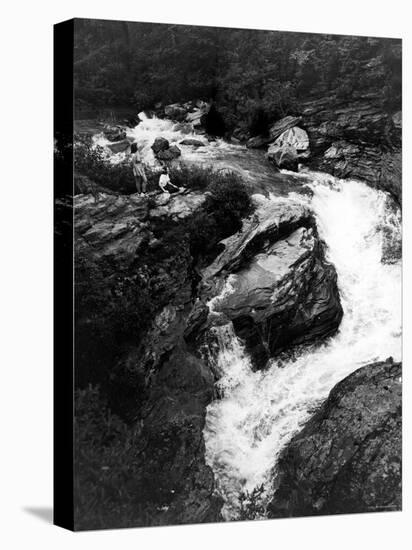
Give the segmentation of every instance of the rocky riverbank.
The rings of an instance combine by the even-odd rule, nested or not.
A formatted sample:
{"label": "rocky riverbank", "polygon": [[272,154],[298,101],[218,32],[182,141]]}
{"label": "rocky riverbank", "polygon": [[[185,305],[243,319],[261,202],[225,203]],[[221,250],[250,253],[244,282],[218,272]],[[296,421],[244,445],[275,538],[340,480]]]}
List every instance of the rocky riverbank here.
{"label": "rocky riverbank", "polygon": [[[204,434],[206,407],[219,396],[215,385],[220,375],[215,363],[217,348],[213,328],[230,323],[247,350],[254,370],[265,370],[270,359],[299,346],[320,345],[339,330],[343,314],[335,266],[327,260],[326,249],[309,202],[287,197],[284,188],[310,194],[304,180],[278,172],[254,185],[258,174],[248,172],[239,161],[246,183],[238,199],[231,186],[231,169],[220,172],[230,185],[222,194],[216,215],[215,192],[194,186],[170,195],[152,193],[145,197],[136,196],[121,164],[105,173],[105,185],[100,185],[95,175],[76,173],[75,230],[81,304],[85,303],[87,314],[79,313],[79,385],[96,381],[107,396],[107,406],[134,430],[136,440],[130,450],[134,473],[127,483],[128,505],[123,519],[113,515],[109,507],[104,515],[104,525],[158,525],[220,521],[223,499],[217,494],[214,473],[206,462]],[[392,165],[391,176],[381,182],[363,172],[360,152],[369,139],[368,151],[382,159],[380,136],[387,136],[388,155],[396,154],[398,120],[357,105],[359,117],[355,117],[355,107],[332,113],[324,104],[309,104],[301,116],[281,119],[272,126],[270,137],[248,142],[249,148],[268,147],[268,158],[279,168],[298,169],[298,165],[314,166],[338,175],[363,178],[374,186],[387,189],[400,201],[398,184],[389,184],[396,168]],[[310,510],[305,503],[301,509],[279,500],[286,490],[281,483],[269,512],[273,517],[334,510],[329,501]],[[196,119],[200,141],[189,138],[178,141],[183,148],[208,150],[204,125],[208,111]],[[186,118],[201,110],[192,103],[188,112],[178,105],[168,115],[177,117],[176,124],[189,124]],[[173,148],[167,140],[153,142],[155,157]],[[110,181],[115,172],[127,194],[105,187]],[[110,137],[112,144],[125,142],[121,127]],[[240,217],[240,206],[247,196],[251,197],[253,213],[246,208]],[[100,527],[99,518],[87,519],[87,526]],[[95,459],[87,458],[80,466],[86,470]],[[322,422],[312,432],[322,439]],[[306,487],[296,480],[296,495]],[[325,465],[318,458],[319,478]],[[369,425],[369,419],[361,417],[361,426]],[[361,462],[367,464],[369,455],[366,450]],[[237,154],[248,150],[235,144]],[[368,161],[366,170],[377,167]],[[213,171],[208,167],[205,172],[209,178]]]}
{"label": "rocky riverbank", "polygon": [[401,462],[402,458],[401,429],[402,415],[401,364],[388,359],[384,362],[372,364],[361,368],[336,385],[320,409],[284,450],[277,466],[278,473],[275,482],[275,495],[269,507],[269,517],[283,517],[400,510],[402,505],[401,492]]}

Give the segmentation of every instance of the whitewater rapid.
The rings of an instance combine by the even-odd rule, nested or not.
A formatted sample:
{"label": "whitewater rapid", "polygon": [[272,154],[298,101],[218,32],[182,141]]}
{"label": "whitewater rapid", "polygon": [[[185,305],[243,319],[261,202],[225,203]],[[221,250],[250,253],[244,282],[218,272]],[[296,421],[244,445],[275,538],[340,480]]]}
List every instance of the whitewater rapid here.
{"label": "whitewater rapid", "polygon": [[[295,199],[309,202],[315,214],[320,236],[327,244],[327,259],[335,265],[344,316],[338,333],[319,347],[306,348],[289,361],[271,360],[268,370],[253,372],[247,355],[236,335],[231,324],[216,328],[220,349],[216,365],[222,376],[218,382],[220,398],[208,406],[204,432],[207,462],[214,471],[218,493],[224,498],[223,515],[226,520],[239,518],[241,495],[249,495],[255,488],[263,486],[260,503],[264,509],[272,495],[273,476],[276,472],[276,458],[295,433],[303,426],[315,409],[327,396],[335,384],[361,366],[391,356],[396,360],[401,360],[401,261],[390,264],[381,263],[385,228],[397,233],[396,238],[400,239],[400,221],[388,208],[387,195],[360,182],[337,180],[317,174],[306,174],[313,198],[293,194]],[[230,291],[230,284],[223,291]]]}
{"label": "whitewater rapid", "polygon": [[[146,165],[157,165],[151,146],[157,137],[163,137],[181,149],[183,162],[205,163],[217,169],[221,166],[238,171],[254,187],[264,180],[268,191],[273,185],[273,192],[285,180],[285,194],[295,186],[297,179],[312,190],[312,196],[292,193],[293,199],[306,202],[314,211],[320,236],[327,245],[327,259],[335,265],[344,315],[338,333],[320,346],[307,348],[297,353],[289,360],[272,360],[267,371],[252,372],[249,358],[235,334],[231,324],[214,328],[220,348],[216,368],[222,374],[217,384],[220,397],[208,406],[204,431],[207,462],[214,471],[218,493],[224,498],[223,517],[228,520],[239,518],[241,497],[262,486],[263,490],[259,498],[263,511],[272,496],[273,477],[276,473],[276,459],[295,433],[303,426],[317,406],[324,401],[335,384],[359,367],[391,356],[396,360],[401,360],[401,261],[390,264],[382,262],[385,232],[395,241],[402,239],[400,218],[388,206],[387,195],[360,182],[337,180],[329,175],[306,172],[299,175],[284,172],[279,180],[270,166],[265,166],[262,153],[220,139],[210,141],[187,124],[176,123],[167,119],[149,118],[140,112],[141,123],[127,131],[127,138],[137,142]],[[93,137],[94,144],[103,147],[112,163],[126,159],[126,153],[113,154],[108,147],[109,142],[101,133]],[[195,148],[180,144],[184,138],[194,138],[203,142],[203,147]],[[230,277],[222,292],[231,292]],[[273,195],[269,200],[278,200]]]}
{"label": "whitewater rapid", "polygon": [[[155,116],[149,118],[142,112],[137,115],[140,121],[134,128],[125,128],[127,140],[137,142],[143,161],[150,166],[156,166],[157,162],[151,148],[156,138],[161,137],[169,141],[170,146],[175,145],[181,149],[183,161],[200,163],[227,159],[228,155],[237,153],[241,150],[246,150],[245,146],[234,145],[222,139],[209,140],[206,134],[197,132],[191,123],[180,123],[167,119],[162,119]],[[94,146],[100,146],[105,151],[108,159],[113,163],[119,163],[126,158],[129,152],[112,153],[108,147],[110,142],[102,132],[94,135],[92,139]],[[194,139],[204,144],[200,148],[180,143],[185,139]]]}

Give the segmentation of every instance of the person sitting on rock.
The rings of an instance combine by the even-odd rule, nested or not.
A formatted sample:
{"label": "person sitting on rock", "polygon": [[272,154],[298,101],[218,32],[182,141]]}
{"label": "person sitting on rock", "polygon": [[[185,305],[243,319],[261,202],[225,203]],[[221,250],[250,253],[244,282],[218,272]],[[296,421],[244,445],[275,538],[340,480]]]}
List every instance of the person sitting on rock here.
{"label": "person sitting on rock", "polygon": [[159,186],[163,193],[165,193],[169,194],[169,192],[167,189],[168,185],[178,190],[180,189],[179,187],[173,184],[170,180],[169,172],[167,167],[165,165],[162,170],[162,172],[159,179]]}
{"label": "person sitting on rock", "polygon": [[137,143],[131,143],[131,158],[132,168],[138,194],[142,195],[146,193],[147,185],[147,179],[140,154],[137,147]]}

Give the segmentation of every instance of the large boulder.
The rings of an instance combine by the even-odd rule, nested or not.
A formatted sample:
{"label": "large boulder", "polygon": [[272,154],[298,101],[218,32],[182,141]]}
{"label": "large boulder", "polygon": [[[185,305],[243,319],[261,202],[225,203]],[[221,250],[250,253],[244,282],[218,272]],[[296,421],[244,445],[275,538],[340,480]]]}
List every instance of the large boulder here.
{"label": "large boulder", "polygon": [[340,324],[342,312],[334,267],[326,262],[323,243],[318,238],[314,219],[309,209],[291,200],[262,200],[254,216],[244,223],[242,231],[223,241],[224,250],[203,273],[205,288],[216,296],[210,302],[209,324],[222,324],[232,321],[237,334],[244,342],[252,357],[255,369],[266,366],[268,358],[293,345],[315,342],[334,333]]}
{"label": "large boulder", "polygon": [[298,171],[299,159],[298,153],[296,149],[292,145],[286,144],[282,146],[275,144],[271,144],[268,150],[267,155],[268,160],[274,163],[276,167],[280,169],[284,169],[292,171]]}
{"label": "large boulder", "polygon": [[306,158],[310,155],[309,146],[309,139],[308,135],[306,131],[296,126],[290,128],[284,132],[274,141],[273,146],[277,146],[281,148],[288,146],[293,147],[296,151],[299,158]]}
{"label": "large boulder", "polygon": [[126,132],[123,127],[116,126],[112,127],[108,126],[103,132],[104,136],[110,141],[112,142],[121,141],[125,139],[126,137]]}
{"label": "large boulder", "polygon": [[270,141],[274,141],[282,134],[289,129],[296,126],[302,121],[302,117],[286,116],[273,124],[269,130]]}
{"label": "large boulder", "polygon": [[198,128],[204,124],[205,117],[208,113],[210,109],[210,104],[202,101],[198,101],[195,108],[190,112],[186,116],[186,121],[192,124],[193,128]]}
{"label": "large boulder", "polygon": [[402,408],[401,364],[388,361],[372,364],[359,369],[335,386],[326,401],[301,432],[296,435],[284,450],[278,462],[275,483],[276,492],[268,510],[269,517],[280,517],[401,510],[402,501],[401,491],[402,429]]}
{"label": "large boulder", "polygon": [[162,137],[157,137],[151,147],[155,155],[159,153],[168,149],[170,145],[168,140],[167,139]]}
{"label": "large boulder", "polygon": [[309,145],[309,138],[306,131],[296,126],[294,126],[284,131],[269,147],[267,154],[267,158],[275,164],[279,169],[286,169],[294,171],[298,171],[298,166],[299,160],[308,158],[310,154]]}
{"label": "large boulder", "polygon": [[[267,135],[260,135],[251,137],[247,139],[246,146],[249,148],[261,148],[268,144],[272,143],[289,130],[296,127],[302,121],[301,117],[288,116],[276,122],[271,126]],[[307,147],[305,147],[305,151],[309,146],[309,142],[306,134],[307,143]],[[300,141],[305,141],[305,139],[300,139]],[[304,131],[299,129],[301,133]]]}
{"label": "large boulder", "polygon": [[159,151],[156,155],[157,159],[164,161],[171,161],[177,158],[181,155],[181,151],[175,144],[167,149]]}
{"label": "large boulder", "polygon": [[256,148],[261,148],[268,144],[273,139],[267,136],[257,135],[259,136],[254,136],[248,139],[246,143],[247,148],[258,149]]}
{"label": "large boulder", "polygon": [[108,148],[114,153],[116,154],[117,153],[124,152],[128,150],[132,142],[127,139],[123,140],[108,144]]}

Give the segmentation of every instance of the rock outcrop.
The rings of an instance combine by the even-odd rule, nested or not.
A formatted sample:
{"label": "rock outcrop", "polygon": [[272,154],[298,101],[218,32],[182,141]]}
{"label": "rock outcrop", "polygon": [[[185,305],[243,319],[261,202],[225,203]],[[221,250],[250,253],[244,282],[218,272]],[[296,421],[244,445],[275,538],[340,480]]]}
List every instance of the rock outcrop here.
{"label": "rock outcrop", "polygon": [[310,164],[314,168],[331,173],[337,177],[360,179],[375,187],[389,192],[401,204],[401,112],[392,113],[384,108],[378,94],[367,94],[354,97],[349,101],[337,98],[326,98],[306,103],[302,112],[303,125],[308,133],[313,154]]}
{"label": "rock outcrop", "polygon": [[177,193],[169,195],[166,205],[161,194],[153,197],[140,197],[136,195],[115,195],[103,193],[98,193],[94,195],[78,195],[74,196],[75,236],[76,250],[94,260],[114,258],[119,268],[131,266],[141,246],[156,246],[156,240],[152,232],[153,220],[164,218],[174,221],[181,220],[193,213],[204,201],[204,195],[197,193]]}
{"label": "rock outcrop", "polygon": [[223,501],[214,494],[214,477],[211,468],[205,464],[203,432],[206,407],[213,397],[213,386],[214,380],[210,370],[199,358],[191,354],[181,345],[174,343],[174,348],[169,356],[162,360],[151,382],[151,388],[145,405],[141,413],[142,431],[142,451],[144,458],[139,478],[135,480],[137,497],[146,507],[155,508],[156,524],[165,525],[190,523],[213,522],[221,520],[220,511]]}
{"label": "rock outcrop", "polygon": [[335,386],[326,401],[301,432],[297,434],[283,452],[277,466],[278,474],[275,481],[276,493],[269,507],[269,517],[279,517],[401,510],[401,438],[402,434],[401,383],[401,364],[390,359],[384,362],[372,364],[359,369]]}
{"label": "rock outcrop", "polygon": [[[301,121],[301,117],[287,116],[273,123],[269,129],[267,136],[256,136],[248,139],[246,144],[248,148],[260,148],[270,143],[272,143],[277,139],[283,134],[290,129],[297,126]],[[242,139],[245,136],[238,136]],[[236,133],[233,134],[237,137]]]}
{"label": "rock outcrop", "polygon": [[[151,298],[156,307],[155,316],[142,339],[128,345],[127,349],[118,348],[114,363],[110,367],[110,407],[133,425],[140,432],[134,455],[133,478],[125,481],[127,492],[134,495],[136,514],[133,520],[133,525],[163,525],[219,521],[222,502],[214,493],[214,477],[211,468],[205,464],[203,432],[207,405],[214,396],[214,377],[207,364],[189,348],[183,336],[190,323],[187,319],[193,306],[192,259],[184,232],[170,253],[167,244],[167,231],[198,208],[206,197],[198,193],[172,194],[164,205],[160,196],[140,197],[136,195],[117,196],[98,193],[94,195],[75,195],[75,240],[77,257],[86,258],[99,266],[112,261],[116,266],[116,275],[128,273],[127,277],[148,277],[151,282]],[[88,323],[88,319],[82,319],[78,322]]]}
{"label": "rock outcrop", "polygon": [[190,123],[192,128],[200,128],[204,123],[204,116],[210,111],[210,105],[204,101],[198,100],[196,101],[189,101],[185,103],[177,103],[168,105],[164,107],[163,112],[164,116],[172,120],[179,122],[185,122]]}
{"label": "rock outcrop", "polygon": [[309,343],[332,334],[338,329],[342,316],[335,268],[326,262],[323,243],[318,238],[314,219],[309,209],[292,200],[279,200],[261,200],[254,216],[244,223],[242,231],[223,241],[224,250],[203,273],[205,287],[210,294],[210,288],[219,289],[222,293],[212,300],[209,324],[232,321],[236,332],[244,342],[253,359],[256,368],[264,368],[268,358],[293,345]]}

